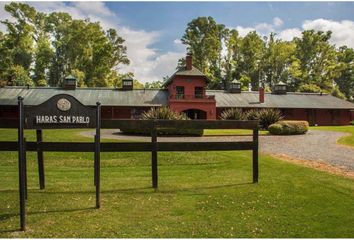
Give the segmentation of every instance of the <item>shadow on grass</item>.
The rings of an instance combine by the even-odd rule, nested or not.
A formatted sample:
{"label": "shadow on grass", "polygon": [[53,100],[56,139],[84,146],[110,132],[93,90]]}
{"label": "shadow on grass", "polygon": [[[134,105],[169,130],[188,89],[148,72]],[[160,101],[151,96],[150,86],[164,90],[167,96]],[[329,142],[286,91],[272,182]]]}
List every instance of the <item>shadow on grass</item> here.
{"label": "shadow on grass", "polygon": [[[247,185],[251,185],[254,183],[252,182],[246,182],[244,183],[240,183],[221,185],[210,186],[202,187],[204,186],[197,187],[185,188],[181,188],[173,190],[161,190],[157,189],[156,191],[151,187],[126,188],[120,189],[116,189],[102,190],[101,193],[103,194],[108,193],[143,193],[146,194],[155,192],[164,193],[168,193],[188,191],[199,190],[217,189],[224,188],[240,186]],[[95,191],[91,190],[87,190],[83,191],[82,190],[74,191],[48,191],[42,190],[34,189],[28,193],[30,196],[31,192],[33,194],[54,194],[52,195],[59,194],[95,194]],[[10,190],[4,190],[0,191],[1,192],[7,192],[9,193],[18,192],[18,190],[14,190],[8,189]],[[142,192],[142,190],[152,190],[150,191],[144,191]],[[0,221],[1,219],[1,215],[0,215]]]}

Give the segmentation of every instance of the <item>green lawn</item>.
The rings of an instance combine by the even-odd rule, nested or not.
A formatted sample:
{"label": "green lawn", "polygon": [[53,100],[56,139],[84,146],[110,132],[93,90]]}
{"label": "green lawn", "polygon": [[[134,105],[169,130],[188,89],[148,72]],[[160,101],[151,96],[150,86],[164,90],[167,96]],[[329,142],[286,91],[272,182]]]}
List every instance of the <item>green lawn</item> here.
{"label": "green lawn", "polygon": [[334,131],[350,133],[352,135],[350,136],[343,137],[338,140],[338,143],[351,146],[354,146],[354,125],[350,125],[346,126],[326,126],[310,127],[311,130],[321,130]]}
{"label": "green lawn", "polygon": [[[209,136],[226,135],[252,135],[253,131],[252,130],[244,129],[205,129],[203,135],[204,136]],[[268,131],[264,130],[260,130],[259,133],[260,135],[264,135],[268,134]]]}
{"label": "green lawn", "polygon": [[[312,169],[295,165],[262,155],[260,159],[260,183],[251,184],[251,153],[247,151],[235,152],[159,153],[159,191],[151,190],[150,153],[102,153],[102,208],[98,210],[94,209],[95,202],[93,180],[93,153],[45,153],[46,187],[44,191],[39,191],[35,153],[28,153],[29,198],[27,204],[27,232],[17,232],[19,224],[18,209],[18,198],[17,153],[0,152],[0,237],[64,237],[68,238],[85,237],[115,237],[119,238],[136,237],[168,237],[183,238],[197,237],[201,238],[214,237],[314,237],[318,238],[331,237],[354,237],[354,180],[332,175]],[[88,140],[78,135],[78,130],[61,130],[59,131],[44,131],[46,140],[60,141],[64,140],[81,141]],[[16,130],[0,130],[0,140],[16,139]],[[25,133],[28,139],[33,138],[33,131]]]}

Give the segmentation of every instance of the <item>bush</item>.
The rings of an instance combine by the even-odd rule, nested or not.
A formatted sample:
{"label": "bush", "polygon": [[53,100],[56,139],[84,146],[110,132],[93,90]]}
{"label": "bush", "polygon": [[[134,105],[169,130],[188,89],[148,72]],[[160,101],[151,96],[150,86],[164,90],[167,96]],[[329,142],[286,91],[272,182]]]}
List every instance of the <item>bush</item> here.
{"label": "bush", "polygon": [[259,110],[253,109],[252,109],[248,111],[244,114],[244,118],[247,120],[259,120]]}
{"label": "bush", "polygon": [[277,122],[284,118],[283,117],[281,113],[278,109],[263,109],[258,112],[258,117],[260,125],[263,129],[268,129],[268,127],[272,124]]}
{"label": "bush", "polygon": [[143,113],[141,117],[141,119],[149,120],[150,119],[157,119],[176,120],[186,120],[190,119],[184,114],[181,114],[177,112],[172,111],[170,108],[166,107],[163,107],[159,108],[152,108],[148,111]]}
{"label": "bush", "polygon": [[291,135],[304,134],[308,131],[309,127],[309,123],[306,121],[279,121],[269,126],[268,130],[271,134],[278,135]]}
{"label": "bush", "polygon": [[[152,108],[148,111],[143,113],[140,119],[147,120],[159,119],[174,120],[189,120],[189,119],[185,114],[181,114],[177,112],[172,111],[170,108],[166,107],[161,107],[163,108]],[[160,135],[183,135],[202,136],[203,134],[203,129],[158,129],[157,134]],[[121,128],[120,130],[125,134],[147,135],[151,135],[151,134],[150,130],[140,128],[134,129]]]}
{"label": "bush", "polygon": [[281,113],[278,109],[253,109],[248,111],[244,114],[245,116],[244,118],[247,120],[258,120],[261,127],[261,128],[266,129],[268,129],[269,125],[270,125],[277,122],[282,119],[283,119],[283,117]]}
{"label": "bush", "polygon": [[243,114],[241,109],[235,108],[225,109],[221,114],[221,119],[224,120],[243,120],[244,118],[244,114]]}

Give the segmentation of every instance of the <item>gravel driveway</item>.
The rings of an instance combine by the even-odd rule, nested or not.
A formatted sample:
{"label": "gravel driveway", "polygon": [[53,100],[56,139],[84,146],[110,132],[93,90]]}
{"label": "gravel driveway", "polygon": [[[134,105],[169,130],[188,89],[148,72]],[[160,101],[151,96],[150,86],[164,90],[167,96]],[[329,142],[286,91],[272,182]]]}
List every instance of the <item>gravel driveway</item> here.
{"label": "gravel driveway", "polygon": [[[354,148],[339,145],[336,142],[338,138],[350,135],[345,133],[328,131],[314,131],[310,131],[304,135],[282,136],[274,136],[270,135],[264,136],[260,136],[260,152],[268,154],[286,155],[292,158],[299,159],[324,162],[335,166],[353,171],[354,169]],[[206,137],[159,137],[157,141],[165,142],[184,141],[188,142],[201,141],[248,141],[252,140],[252,136],[210,136]],[[105,129],[101,131],[102,138],[138,141],[151,141],[151,137],[137,136],[130,136],[121,134],[115,130]],[[93,136],[94,132],[82,132],[81,134],[85,136]]]}

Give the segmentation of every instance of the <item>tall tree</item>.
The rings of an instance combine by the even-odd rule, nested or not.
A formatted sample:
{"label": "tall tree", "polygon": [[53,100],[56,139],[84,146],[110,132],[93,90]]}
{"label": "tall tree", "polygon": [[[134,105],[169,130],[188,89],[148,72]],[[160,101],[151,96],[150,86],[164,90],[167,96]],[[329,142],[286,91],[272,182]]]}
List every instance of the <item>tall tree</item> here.
{"label": "tall tree", "polygon": [[301,77],[300,81],[295,85],[299,86],[305,84],[314,84],[318,86],[322,89],[326,91],[330,91],[333,86],[333,78],[337,76],[338,72],[335,71],[336,67],[336,54],[335,47],[330,44],[329,42],[331,35],[330,31],[325,32],[319,31],[317,32],[313,30],[308,30],[303,32],[301,38],[295,38],[296,48],[296,56],[300,62]]}
{"label": "tall tree", "polygon": [[187,26],[185,33],[181,39],[182,43],[187,45],[187,50],[193,54],[193,64],[208,76],[211,80],[210,86],[212,84],[214,88],[220,86],[221,74],[221,64],[222,58],[221,54],[222,46],[222,40],[225,34],[225,26],[221,24],[217,24],[212,17],[199,17],[192,20]]}
{"label": "tall tree", "polygon": [[346,97],[347,98],[352,101],[354,101],[354,50],[345,46],[339,48],[337,56],[338,66],[337,64],[337,69],[339,73],[334,79],[334,80],[338,87],[340,91],[344,93]]}
{"label": "tall tree", "polygon": [[241,44],[240,53],[242,56],[242,60],[240,61],[240,65],[241,73],[249,77],[251,81],[252,90],[258,90],[259,86],[263,80],[264,73],[262,71],[264,64],[263,57],[264,55],[265,43],[261,37],[254,31],[247,34],[243,39]]}

